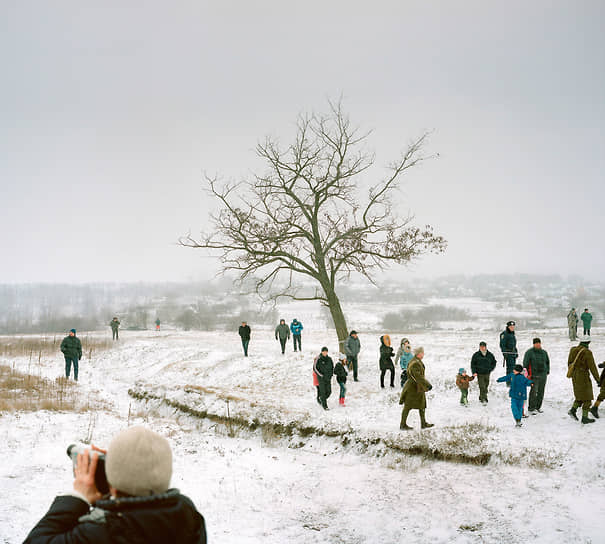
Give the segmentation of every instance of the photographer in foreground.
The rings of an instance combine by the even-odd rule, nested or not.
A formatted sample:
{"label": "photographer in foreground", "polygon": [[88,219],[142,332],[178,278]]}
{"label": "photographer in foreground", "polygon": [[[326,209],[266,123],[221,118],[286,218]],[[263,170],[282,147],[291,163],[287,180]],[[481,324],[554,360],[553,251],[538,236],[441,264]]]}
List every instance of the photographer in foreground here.
{"label": "photographer in foreground", "polygon": [[176,489],[169,489],[172,472],[172,453],[168,441],[156,433],[143,427],[132,427],[121,432],[112,440],[106,453],[105,468],[110,494],[102,497],[95,483],[95,475],[100,454],[93,451],[78,454],[74,473],[75,477],[72,493],[57,496],[47,513],[29,534],[24,543],[71,543],[136,543],[207,544],[204,518],[196,509],[191,501]]}

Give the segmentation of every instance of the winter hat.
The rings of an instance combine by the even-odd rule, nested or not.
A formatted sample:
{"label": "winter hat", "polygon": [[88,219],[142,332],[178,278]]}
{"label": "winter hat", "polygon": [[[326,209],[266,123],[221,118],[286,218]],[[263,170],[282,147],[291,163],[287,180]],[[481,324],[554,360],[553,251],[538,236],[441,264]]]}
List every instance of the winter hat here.
{"label": "winter hat", "polygon": [[535,344],[540,343],[541,345],[541,339],[537,337],[535,338],[534,338],[532,343],[535,345]]}
{"label": "winter hat", "polygon": [[72,328],[71,330],[70,328],[70,332],[74,333],[75,335],[76,333],[76,329]]}
{"label": "winter hat", "polygon": [[514,326],[516,325],[515,321],[511,321],[513,320],[509,321],[506,324],[507,328],[509,326]]}
{"label": "winter hat", "polygon": [[487,346],[486,342],[482,341],[481,341],[479,345],[481,347],[487,347]]}
{"label": "winter hat", "polygon": [[325,352],[323,351],[327,352],[329,351],[328,348],[329,347],[325,347],[325,346],[321,348],[321,352]]}
{"label": "winter hat", "polygon": [[381,337],[381,340],[385,346],[391,346],[391,340],[389,335],[386,334]]}
{"label": "winter hat", "polygon": [[423,347],[419,347],[415,349],[414,350],[413,352],[415,356],[416,356],[421,353],[424,353],[424,349]]}
{"label": "winter hat", "polygon": [[338,353],[337,358],[339,361],[343,361],[346,360],[346,355],[342,354],[343,353]]}
{"label": "winter hat", "polygon": [[357,331],[353,330],[350,332],[350,335],[357,334]]}
{"label": "winter hat", "polygon": [[410,342],[409,341],[407,338],[403,338],[401,341],[401,345],[403,345]]}
{"label": "winter hat", "polygon": [[519,364],[517,364],[514,366],[514,370],[520,373],[524,372],[523,371],[523,366]]}
{"label": "winter hat", "polygon": [[587,335],[584,335],[579,339],[580,343],[590,343],[591,341],[591,336]]}
{"label": "winter hat", "polygon": [[463,368],[459,368],[459,374],[463,375],[462,374],[465,372],[465,369]]}
{"label": "winter hat", "polygon": [[170,446],[167,440],[158,434],[142,426],[135,426],[127,429],[119,433],[111,442],[107,450],[105,467],[108,481],[110,485],[120,491],[133,496],[145,496],[163,493],[169,488],[172,472],[172,455]]}

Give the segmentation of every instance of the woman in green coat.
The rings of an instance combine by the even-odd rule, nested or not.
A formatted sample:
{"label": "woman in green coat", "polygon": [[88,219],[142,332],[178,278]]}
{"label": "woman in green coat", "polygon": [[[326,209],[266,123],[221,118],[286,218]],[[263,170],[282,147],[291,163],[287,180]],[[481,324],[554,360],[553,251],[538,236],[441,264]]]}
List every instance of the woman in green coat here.
{"label": "woman in green coat", "polygon": [[432,390],[432,386],[425,378],[425,367],[423,362],[424,352],[424,348],[420,347],[414,350],[414,356],[408,364],[407,371],[408,378],[401,393],[399,404],[404,404],[401,417],[400,430],[409,430],[413,428],[407,425],[407,417],[411,409],[418,409],[420,414],[421,428],[428,428],[433,427],[433,424],[427,422],[425,418],[426,400],[426,391]]}
{"label": "woman in green coat", "polygon": [[571,348],[568,359],[568,367],[573,366],[571,372],[574,394],[574,402],[568,413],[572,418],[578,420],[576,413],[577,409],[582,405],[582,423],[591,423],[596,420],[588,418],[588,414],[591,404],[591,402],[594,398],[590,374],[592,374],[598,385],[599,381],[599,375],[595,363],[593,355],[589,348],[590,341],[590,337],[583,337],[578,346]]}

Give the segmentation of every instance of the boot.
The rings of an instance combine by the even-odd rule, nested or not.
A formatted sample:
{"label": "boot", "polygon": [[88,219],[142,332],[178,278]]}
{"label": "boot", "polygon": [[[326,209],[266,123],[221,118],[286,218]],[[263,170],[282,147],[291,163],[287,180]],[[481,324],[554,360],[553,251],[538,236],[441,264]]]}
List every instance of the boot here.
{"label": "boot", "polygon": [[597,419],[600,417],[598,413],[598,407],[595,403],[595,405],[589,409],[590,413]]}
{"label": "boot", "polygon": [[587,409],[583,409],[582,413],[582,417],[581,422],[583,424],[591,423],[595,422],[595,420],[588,417],[588,414],[589,410]]}
{"label": "boot", "polygon": [[420,411],[419,409],[420,414],[421,426],[422,429],[434,427],[434,424],[428,423],[425,418],[425,409],[421,409]]}
{"label": "boot", "polygon": [[572,406],[572,408],[568,411],[568,415],[569,415],[574,419],[577,421],[579,421],[579,420],[576,413],[577,412],[577,408],[576,406]]}
{"label": "boot", "polygon": [[400,425],[400,430],[411,430],[414,428],[407,425],[407,418],[409,413],[409,409],[403,408]]}

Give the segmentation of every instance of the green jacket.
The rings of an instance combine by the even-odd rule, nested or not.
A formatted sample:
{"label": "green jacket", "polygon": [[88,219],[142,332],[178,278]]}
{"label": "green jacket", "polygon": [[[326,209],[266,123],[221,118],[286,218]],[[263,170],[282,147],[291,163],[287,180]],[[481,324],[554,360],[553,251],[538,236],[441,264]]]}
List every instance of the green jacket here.
{"label": "green jacket", "polygon": [[531,376],[537,376],[548,375],[550,371],[550,363],[548,354],[545,350],[532,347],[525,352],[523,363],[523,367],[528,369],[528,372],[531,368]]}
{"label": "green jacket", "polygon": [[[594,400],[592,385],[590,378],[591,373],[598,385],[599,381],[599,375],[597,370],[592,352],[585,346],[579,345],[571,348],[568,359],[568,367],[576,359],[572,376],[572,380],[575,400],[581,401]],[[581,354],[577,354],[581,349]]]}
{"label": "green jacket", "polygon": [[588,329],[591,327],[592,318],[592,314],[588,312],[583,312],[581,315],[581,319],[585,328]]}
{"label": "green jacket", "polygon": [[112,320],[109,325],[111,326],[112,330],[116,330],[119,328],[120,322],[119,320]]}
{"label": "green jacket", "polygon": [[432,388],[431,384],[425,379],[425,367],[422,361],[415,356],[408,364],[407,371],[408,379],[405,384],[400,397],[400,404],[405,404],[405,408],[410,409],[426,409],[426,391]]}
{"label": "green jacket", "polygon": [[71,358],[77,358],[79,361],[82,357],[82,347],[80,339],[75,336],[68,336],[63,339],[60,346],[60,349],[66,357]]}

